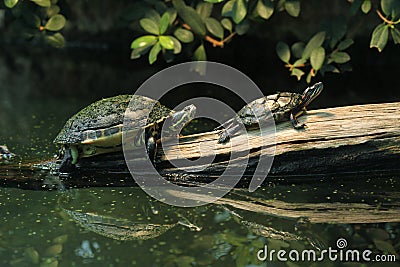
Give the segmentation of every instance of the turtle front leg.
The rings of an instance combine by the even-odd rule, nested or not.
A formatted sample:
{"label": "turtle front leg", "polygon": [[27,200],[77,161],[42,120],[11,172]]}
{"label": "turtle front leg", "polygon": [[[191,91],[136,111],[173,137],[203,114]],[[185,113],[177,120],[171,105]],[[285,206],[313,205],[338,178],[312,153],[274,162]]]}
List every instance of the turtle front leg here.
{"label": "turtle front leg", "polygon": [[[66,147],[64,150],[64,156],[61,163],[59,168],[59,172],[63,173],[64,172],[69,172],[74,169],[74,168],[76,161],[74,164],[74,154],[76,148],[75,146],[71,146],[70,148]],[[71,148],[74,147],[75,149]],[[73,150],[74,152],[72,152]],[[77,153],[77,150],[76,151]],[[77,158],[77,155],[76,156]]]}
{"label": "turtle front leg", "polygon": [[227,129],[222,130],[222,131],[219,138],[218,143],[221,143],[219,144],[225,143],[229,141],[231,137],[232,136],[239,131],[239,124],[237,123],[233,124],[233,123],[226,128]]}
{"label": "turtle front leg", "polygon": [[290,121],[291,121],[294,128],[295,129],[297,130],[304,129],[306,125],[304,124],[300,124],[296,117],[296,115],[292,112],[290,115]]}

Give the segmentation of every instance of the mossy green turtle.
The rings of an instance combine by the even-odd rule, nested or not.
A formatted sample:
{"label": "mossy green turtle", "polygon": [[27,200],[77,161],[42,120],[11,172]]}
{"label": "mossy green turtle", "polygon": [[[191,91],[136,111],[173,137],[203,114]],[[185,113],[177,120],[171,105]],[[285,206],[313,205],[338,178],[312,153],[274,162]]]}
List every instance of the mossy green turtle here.
{"label": "mossy green turtle", "polygon": [[319,82],[308,88],[302,94],[287,92],[281,92],[273,95],[269,95],[252,101],[241,109],[234,118],[230,119],[219,127],[217,129],[224,128],[220,134],[218,143],[225,143],[229,141],[230,137],[239,131],[241,122],[247,128],[257,127],[260,119],[268,119],[268,114],[265,114],[265,110],[270,110],[276,123],[290,120],[295,129],[301,129],[305,127],[305,125],[298,122],[297,117],[304,113],[306,111],[306,107],[320,94],[323,89],[323,84]]}
{"label": "mossy green turtle", "polygon": [[[80,158],[93,156],[113,152],[122,151],[122,131],[128,131],[134,138],[135,146],[146,145],[149,156],[153,162],[156,150],[156,140],[160,138],[160,126],[165,120],[169,119],[168,128],[168,135],[173,134],[179,134],[179,130],[194,118],[196,110],[195,105],[190,105],[181,110],[176,112],[162,105],[157,101],[148,97],[137,95],[121,95],[100,100],[86,107],[70,118],[55,139],[53,142],[62,146],[61,158],[63,158],[60,168],[61,172],[71,170]],[[126,111],[125,124],[124,126],[124,117]]]}

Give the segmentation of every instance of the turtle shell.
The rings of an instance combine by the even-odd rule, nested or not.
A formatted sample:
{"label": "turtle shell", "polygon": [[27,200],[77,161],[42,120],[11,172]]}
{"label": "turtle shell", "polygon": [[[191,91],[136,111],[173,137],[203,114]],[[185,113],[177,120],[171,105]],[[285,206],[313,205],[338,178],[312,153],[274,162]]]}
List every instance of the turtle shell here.
{"label": "turtle shell", "polygon": [[132,102],[127,113],[127,119],[129,123],[129,130],[137,130],[148,126],[170,116],[172,111],[168,108],[162,105],[157,101],[147,97],[138,95],[121,95],[100,100],[86,107],[70,118],[55,139],[53,143],[62,144],[91,144],[95,142],[105,142],[112,138],[116,139],[112,142],[115,144],[121,143],[121,135],[125,112],[131,100]]}
{"label": "turtle shell", "polygon": [[[302,95],[295,93],[285,92],[281,92],[276,94],[263,97],[255,100],[250,103],[242,108],[238,113],[239,118],[245,125],[250,126],[258,123],[260,119],[265,119],[270,115],[264,111],[269,109],[274,117],[275,122],[280,122],[289,120],[290,114],[292,111],[300,107],[302,103]],[[302,107],[298,110],[301,111]]]}

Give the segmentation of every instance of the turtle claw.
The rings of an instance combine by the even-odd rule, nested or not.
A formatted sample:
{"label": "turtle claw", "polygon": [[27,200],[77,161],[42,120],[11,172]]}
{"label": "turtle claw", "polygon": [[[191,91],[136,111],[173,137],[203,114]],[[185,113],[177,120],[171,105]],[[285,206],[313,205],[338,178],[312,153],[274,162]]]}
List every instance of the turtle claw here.
{"label": "turtle claw", "polygon": [[302,130],[306,128],[307,126],[307,125],[303,123],[304,124],[301,124],[293,125],[294,129],[298,130]]}
{"label": "turtle claw", "polygon": [[290,121],[292,122],[293,128],[297,130],[301,130],[305,129],[306,125],[307,124],[301,123],[301,125],[293,113],[291,113],[290,116]]}
{"label": "turtle claw", "polygon": [[218,143],[221,144],[228,142],[230,139],[230,137],[227,131],[225,130],[223,130],[220,135],[219,140],[218,138]]}

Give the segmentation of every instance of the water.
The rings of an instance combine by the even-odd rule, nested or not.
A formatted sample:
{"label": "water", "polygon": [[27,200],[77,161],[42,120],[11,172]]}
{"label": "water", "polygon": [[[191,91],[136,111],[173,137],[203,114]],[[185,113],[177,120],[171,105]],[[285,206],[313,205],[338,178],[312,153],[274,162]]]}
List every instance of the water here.
{"label": "water", "polygon": [[[350,180],[335,183],[328,181],[304,185],[270,184],[251,194],[243,189],[236,189],[218,203],[194,208],[182,208],[172,207],[151,199],[140,188],[134,187],[71,189],[66,190],[61,187],[52,191],[35,191],[6,188],[0,188],[0,211],[2,223],[0,227],[0,266],[297,266],[313,266],[313,262],[278,262],[275,255],[274,262],[257,260],[257,252],[267,244],[268,250],[314,250],[318,253],[330,247],[337,249],[336,241],[342,237],[347,243],[347,249],[370,250],[375,254],[392,254],[398,257],[400,249],[400,226],[398,222],[364,223],[328,223],[329,219],[346,222],[350,217],[335,218],[335,211],[347,215],[359,212],[359,204],[399,212],[398,179],[371,179],[363,186],[358,186]],[[324,204],[323,216],[318,216],[317,206],[318,202]],[[295,218],[296,212],[307,212],[312,216]],[[342,262],[325,260],[333,266],[342,266]],[[343,210],[339,203],[353,203]],[[311,223],[317,219],[321,223]]]}

